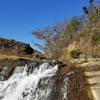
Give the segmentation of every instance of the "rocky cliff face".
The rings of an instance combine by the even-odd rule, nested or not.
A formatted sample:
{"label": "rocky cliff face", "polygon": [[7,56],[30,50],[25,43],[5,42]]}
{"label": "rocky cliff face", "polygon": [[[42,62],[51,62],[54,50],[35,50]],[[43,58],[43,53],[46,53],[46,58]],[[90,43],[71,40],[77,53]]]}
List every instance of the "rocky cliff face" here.
{"label": "rocky cliff face", "polygon": [[9,77],[12,73],[16,66],[25,66],[25,64],[28,64],[35,60],[40,60],[42,56],[42,54],[38,52],[31,47],[30,46],[30,45],[25,43],[16,41],[14,40],[10,40],[2,38],[0,38],[0,80],[4,80],[9,78]]}
{"label": "rocky cliff face", "polygon": [[[77,75],[79,76],[75,79],[79,79],[78,81],[82,82],[81,83],[80,87],[81,86],[83,85],[81,84],[84,84],[85,93],[87,89],[87,93],[90,98],[89,100],[100,100],[100,58],[86,58],[88,59],[84,58],[82,59],[75,59],[71,61],[73,63],[77,65],[75,69],[77,70],[77,69],[81,71],[78,71]],[[83,83],[82,81],[80,79],[80,78],[81,76],[83,80],[84,79]],[[85,99],[83,100],[88,100],[86,99]],[[81,100],[80,98],[79,100]]]}
{"label": "rocky cliff face", "polygon": [[36,51],[32,48],[31,48],[29,44],[26,44],[22,42],[18,42],[14,40],[9,40],[2,38],[0,38],[0,52],[6,53],[10,54],[8,53],[12,54],[21,55],[30,55],[34,53]]}

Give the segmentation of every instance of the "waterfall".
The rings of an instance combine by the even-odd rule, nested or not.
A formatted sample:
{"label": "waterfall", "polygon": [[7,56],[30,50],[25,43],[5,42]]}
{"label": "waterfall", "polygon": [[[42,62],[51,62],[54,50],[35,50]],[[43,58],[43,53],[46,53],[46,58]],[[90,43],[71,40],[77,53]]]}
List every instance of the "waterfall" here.
{"label": "waterfall", "polygon": [[63,82],[63,86],[61,90],[62,90],[62,96],[63,94],[62,99],[63,100],[68,100],[67,95],[68,88],[67,90],[68,86],[67,82],[68,84],[67,80],[68,82],[68,77],[66,77]]}
{"label": "waterfall", "polygon": [[[55,76],[58,69],[58,65],[54,66],[52,66],[48,63],[44,63],[34,68],[32,67],[34,66],[29,67],[28,65],[16,67],[16,68],[11,76],[8,80],[4,81],[0,81],[0,100],[52,100],[50,99],[51,93],[53,88],[54,80],[55,79],[51,78]],[[65,86],[60,90],[63,90],[63,95],[62,100],[67,100],[66,97],[67,99],[66,95],[67,89],[66,85],[67,79],[68,78],[64,79],[64,82]],[[55,100],[57,100],[56,98]]]}

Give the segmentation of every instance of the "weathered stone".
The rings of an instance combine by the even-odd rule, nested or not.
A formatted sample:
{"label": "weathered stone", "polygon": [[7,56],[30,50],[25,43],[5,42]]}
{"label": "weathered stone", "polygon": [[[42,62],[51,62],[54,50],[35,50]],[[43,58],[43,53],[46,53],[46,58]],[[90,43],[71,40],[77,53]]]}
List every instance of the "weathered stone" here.
{"label": "weathered stone", "polygon": [[14,40],[10,40],[2,38],[0,38],[0,51],[1,55],[3,52],[3,54],[14,55],[22,56],[25,55],[32,56],[34,53],[36,56],[40,56],[42,54],[38,52],[31,47],[30,46],[30,45],[25,43],[16,41]]}

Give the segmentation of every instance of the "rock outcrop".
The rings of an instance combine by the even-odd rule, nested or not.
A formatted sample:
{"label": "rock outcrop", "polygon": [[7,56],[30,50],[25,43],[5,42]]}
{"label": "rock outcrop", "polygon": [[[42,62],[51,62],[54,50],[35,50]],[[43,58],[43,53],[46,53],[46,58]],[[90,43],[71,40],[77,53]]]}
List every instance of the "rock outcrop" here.
{"label": "rock outcrop", "polygon": [[9,78],[9,76],[13,73],[13,69],[14,70],[16,66],[25,66],[25,64],[28,64],[34,61],[34,60],[38,60],[40,61],[42,56],[43,55],[39,52],[35,50],[31,47],[30,46],[30,45],[25,43],[16,41],[14,40],[10,40],[2,38],[0,38],[0,80],[5,80]]}
{"label": "rock outcrop", "polygon": [[32,54],[37,52],[31,47],[30,46],[30,45],[25,43],[16,41],[14,40],[10,40],[2,38],[0,38],[0,53],[10,54],[21,55],[21,56],[26,55],[32,55]]}
{"label": "rock outcrop", "polygon": [[82,74],[83,72],[83,78],[85,78],[86,82],[85,86],[84,87],[84,88],[87,87],[89,91],[88,93],[89,95],[91,91],[92,95],[91,97],[90,95],[91,99],[89,100],[100,100],[100,58],[89,58],[87,59],[83,58],[85,59],[76,59],[72,60],[72,63],[76,63],[77,65],[76,70],[78,68],[79,69],[83,69]]}

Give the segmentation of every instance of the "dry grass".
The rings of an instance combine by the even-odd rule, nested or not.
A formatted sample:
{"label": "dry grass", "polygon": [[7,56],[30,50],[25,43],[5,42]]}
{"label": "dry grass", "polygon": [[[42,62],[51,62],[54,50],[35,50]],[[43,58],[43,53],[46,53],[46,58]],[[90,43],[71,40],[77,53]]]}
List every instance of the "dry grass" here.
{"label": "dry grass", "polygon": [[0,54],[0,60],[5,59],[10,59],[14,60],[23,59],[30,60],[34,60],[34,58],[30,57],[24,57],[23,55],[23,57],[15,55],[12,55]]}

